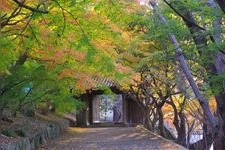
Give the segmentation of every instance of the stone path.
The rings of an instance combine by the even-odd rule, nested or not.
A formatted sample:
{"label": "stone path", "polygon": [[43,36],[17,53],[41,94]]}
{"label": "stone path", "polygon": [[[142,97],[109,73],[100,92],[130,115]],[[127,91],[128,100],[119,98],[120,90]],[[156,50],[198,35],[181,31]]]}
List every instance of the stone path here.
{"label": "stone path", "polygon": [[53,140],[42,146],[39,150],[185,150],[184,148],[167,140],[166,140],[147,131],[141,127],[111,127],[109,128],[69,128],[66,133],[56,139]]}

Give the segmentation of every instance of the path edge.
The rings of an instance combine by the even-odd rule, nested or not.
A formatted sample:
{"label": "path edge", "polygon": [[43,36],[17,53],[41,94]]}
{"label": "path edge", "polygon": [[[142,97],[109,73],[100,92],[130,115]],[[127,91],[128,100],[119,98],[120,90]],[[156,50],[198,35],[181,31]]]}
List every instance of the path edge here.
{"label": "path edge", "polygon": [[142,130],[144,130],[149,133],[152,134],[158,138],[159,138],[171,144],[176,146],[182,150],[188,150],[188,149],[176,143],[161,136],[147,129],[142,125],[139,125],[135,128],[138,128]]}

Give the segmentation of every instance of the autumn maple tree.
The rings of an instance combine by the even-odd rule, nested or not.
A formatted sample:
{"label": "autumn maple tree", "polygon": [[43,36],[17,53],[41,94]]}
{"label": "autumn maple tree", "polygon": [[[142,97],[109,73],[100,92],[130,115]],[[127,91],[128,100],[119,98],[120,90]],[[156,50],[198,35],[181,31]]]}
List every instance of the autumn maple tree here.
{"label": "autumn maple tree", "polygon": [[[94,78],[103,78],[107,77],[110,80],[117,80],[123,77],[126,69],[122,66],[116,63],[116,58],[119,53],[115,50],[129,42],[125,39],[130,35],[122,29],[131,19],[131,15],[127,10],[123,9],[121,3],[116,3],[112,1],[87,1],[67,1],[67,2],[56,0],[50,1],[31,1],[9,0],[11,1],[1,0],[1,39],[0,44],[1,60],[0,64],[1,94],[0,98],[1,108],[1,115],[5,107],[9,106],[15,111],[20,110],[27,105],[43,103],[49,101],[53,102],[55,106],[59,106],[59,111],[63,107],[64,108],[79,109],[79,102],[73,99],[73,95],[82,93],[93,87],[97,84]],[[18,99],[18,95],[14,95],[15,91],[22,97]],[[60,104],[66,104],[65,108]],[[12,94],[13,97],[7,97]],[[78,108],[73,106],[77,104]]]}
{"label": "autumn maple tree", "polygon": [[[46,103],[53,103],[58,111],[77,111],[84,105],[79,101],[74,99],[74,95],[79,95],[99,84],[96,79],[106,78],[119,84],[121,89],[141,105],[147,118],[144,123],[146,127],[166,137],[172,138],[165,126],[165,117],[170,110],[173,114],[172,121],[177,133],[176,141],[186,147],[190,147],[189,137],[196,126],[197,119],[203,127],[204,133],[203,139],[198,148],[208,149],[212,143],[216,143],[216,150],[224,148],[224,85],[224,51],[223,32],[224,2],[220,0],[195,1],[167,0],[158,1],[154,0],[141,0],[141,7],[137,1],[97,0],[82,1],[46,0],[35,1],[29,0],[0,0],[0,118],[5,108],[9,108],[13,114],[24,109],[33,107],[40,107]],[[214,114],[208,102],[215,97],[217,105],[217,110]],[[199,105],[195,102],[199,100]]]}

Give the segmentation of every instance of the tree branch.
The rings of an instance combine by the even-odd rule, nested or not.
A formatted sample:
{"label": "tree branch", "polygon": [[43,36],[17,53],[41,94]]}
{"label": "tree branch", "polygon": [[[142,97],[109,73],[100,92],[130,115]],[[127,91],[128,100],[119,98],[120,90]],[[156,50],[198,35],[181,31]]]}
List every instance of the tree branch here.
{"label": "tree branch", "polygon": [[13,0],[17,5],[18,3],[18,6],[22,7],[29,10],[33,12],[42,13],[46,14],[49,13],[48,11],[44,10],[42,10],[28,6],[21,2],[17,0]]}
{"label": "tree branch", "polygon": [[171,2],[170,4],[167,0],[163,0],[172,10],[184,20],[190,23],[194,26],[195,26],[200,29],[202,30],[206,30],[206,29],[191,21],[191,20],[184,16],[174,8],[171,4]]}
{"label": "tree branch", "polygon": [[[61,9],[62,10],[68,13],[74,20],[77,24],[81,31],[83,35],[87,37],[86,33],[85,32],[82,27],[77,20],[77,18],[75,18],[73,14],[69,11],[61,6],[56,0],[53,0]],[[64,15],[63,13],[63,17],[65,17]],[[64,18],[64,19],[65,19],[66,18]]]}
{"label": "tree branch", "polygon": [[10,20],[15,17],[20,13],[21,9],[21,8],[18,7],[16,8],[15,9],[11,14],[9,17],[5,17],[7,16],[5,15],[2,17],[1,18],[0,27],[2,28],[7,25]]}

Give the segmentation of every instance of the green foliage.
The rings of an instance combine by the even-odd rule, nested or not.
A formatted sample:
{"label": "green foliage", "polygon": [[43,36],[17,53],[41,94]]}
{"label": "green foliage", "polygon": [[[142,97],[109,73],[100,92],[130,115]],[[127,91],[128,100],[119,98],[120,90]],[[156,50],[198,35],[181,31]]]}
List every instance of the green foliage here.
{"label": "green foliage", "polygon": [[55,96],[54,99],[54,105],[56,109],[56,110],[58,113],[71,112],[77,112],[81,111],[84,107],[83,101],[82,103],[80,100],[78,100],[74,99],[72,95],[62,95],[62,94],[59,96]]}
{"label": "green foliage", "polygon": [[129,17],[125,17],[126,15],[124,11],[123,10],[121,3],[117,1],[113,0],[100,0],[94,8],[98,13],[103,14],[113,22],[117,22],[117,23],[121,22],[121,20],[124,22],[126,22],[128,18]]}
{"label": "green foliage", "polygon": [[8,64],[12,63],[16,58],[16,54],[13,50],[15,49],[15,46],[12,42],[11,43],[9,38],[5,38],[1,36],[0,35],[1,40],[0,41],[0,61],[1,59],[0,64],[0,72],[5,73],[6,73],[6,71],[8,68]]}
{"label": "green foliage", "polygon": [[26,131],[23,129],[19,129],[14,132],[19,136],[24,137],[26,137]]}
{"label": "green foliage", "polygon": [[[207,46],[203,48],[205,53],[210,54],[205,57],[200,57],[198,53],[197,48],[193,41],[193,36],[187,28],[179,15],[175,14],[173,10],[163,3],[160,2],[161,10],[168,21],[168,26],[162,25],[154,15],[151,8],[147,14],[143,8],[138,6],[132,1],[101,0],[95,1],[90,0],[80,1],[72,0],[70,1],[58,0],[54,0],[45,4],[48,14],[35,12],[22,8],[21,13],[11,19],[8,25],[1,28],[0,52],[0,84],[1,90],[5,90],[0,96],[0,108],[7,105],[13,110],[19,109],[25,105],[33,105],[38,106],[42,103],[53,102],[57,112],[73,111],[77,111],[84,106],[80,101],[73,98],[73,94],[84,92],[75,84],[84,76],[90,78],[96,75],[116,80],[117,82],[123,80],[129,85],[131,75],[135,70],[137,74],[148,69],[148,73],[162,82],[162,91],[165,91],[167,80],[174,84],[175,72],[177,66],[174,56],[174,46],[170,44],[167,35],[171,33],[175,34],[180,43],[189,64],[199,80],[202,80],[206,74],[204,72],[199,75],[197,72],[204,64],[211,63],[211,57],[220,49],[224,49],[224,42],[219,43],[208,42]],[[200,26],[206,25],[206,31],[202,31],[201,35],[206,36],[208,40],[211,34],[217,33],[222,29],[215,29],[210,23],[221,16],[221,11],[208,8],[203,2],[188,0],[183,2],[175,0],[170,2],[175,6],[187,9],[193,13]],[[212,82],[214,82],[215,91],[220,91],[219,82],[225,78],[221,77],[216,77],[212,76]],[[117,70],[116,64],[118,60],[125,66],[129,68],[131,72],[125,71]],[[16,64],[20,57],[25,51],[29,57],[21,64]],[[4,11],[8,18],[17,5],[12,5],[9,9]],[[43,4],[38,5],[39,1],[26,4],[43,9],[45,8]],[[18,24],[12,24],[24,17]],[[103,90],[110,93],[107,88],[103,87]],[[72,93],[70,93],[70,87],[74,87]],[[167,77],[164,70],[168,71]],[[158,91],[157,87],[152,91]],[[177,11],[183,11],[182,8]]]}
{"label": "green foliage", "polygon": [[109,95],[113,95],[113,93],[109,87],[105,85],[100,85],[99,89],[103,91],[105,93],[103,94]]}
{"label": "green foliage", "polygon": [[11,129],[4,129],[0,132],[6,136],[11,137],[16,137],[16,133]]}
{"label": "green foliage", "polygon": [[213,93],[213,94],[217,95],[223,91],[224,87],[223,88],[225,79],[225,74],[224,73],[220,75],[214,75],[210,76],[209,81],[209,82],[212,83],[211,87],[213,88],[211,89]]}
{"label": "green foliage", "polygon": [[115,75],[115,81],[120,81],[129,75],[127,74],[121,73],[117,71],[116,70],[114,77]]}
{"label": "green foliage", "polygon": [[7,129],[4,129],[0,132],[4,135],[10,137],[14,137],[18,136],[25,137],[26,135],[26,131],[24,129],[20,129],[13,131],[13,129],[5,128]]}

